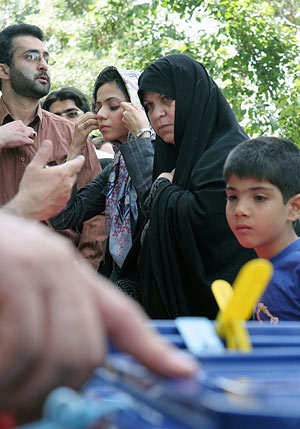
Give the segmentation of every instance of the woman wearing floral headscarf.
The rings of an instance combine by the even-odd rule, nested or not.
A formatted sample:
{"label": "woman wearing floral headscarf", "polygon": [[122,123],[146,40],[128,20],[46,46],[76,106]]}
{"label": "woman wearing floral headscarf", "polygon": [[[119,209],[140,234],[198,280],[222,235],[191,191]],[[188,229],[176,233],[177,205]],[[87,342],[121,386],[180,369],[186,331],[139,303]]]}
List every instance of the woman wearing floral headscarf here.
{"label": "woman wearing floral headscarf", "polygon": [[[112,164],[108,165],[91,183],[81,188],[77,193],[75,185],[71,197],[65,209],[50,220],[55,229],[62,229],[80,227],[81,223],[106,210],[106,229],[108,237],[108,253],[112,259],[110,276],[113,281],[117,282],[124,268],[124,262],[130,250],[134,236],[142,219],[138,206],[137,194],[127,170],[124,158],[126,154],[126,142],[135,139],[149,141],[150,147],[148,154],[148,171],[145,171],[146,183],[143,179],[143,185],[146,189],[150,188],[153,163],[153,153],[150,136],[149,122],[140,104],[137,94],[137,74],[132,71],[123,70],[110,66],[101,71],[95,83],[93,94],[93,111],[81,116],[76,123],[74,138],[78,149],[85,140],[90,132],[99,128],[105,140],[114,144],[115,155]],[[124,110],[120,103],[126,103],[127,108],[132,107],[130,126],[126,126],[123,121]],[[134,295],[135,290],[126,290],[129,294]],[[73,153],[77,152],[72,147]]]}

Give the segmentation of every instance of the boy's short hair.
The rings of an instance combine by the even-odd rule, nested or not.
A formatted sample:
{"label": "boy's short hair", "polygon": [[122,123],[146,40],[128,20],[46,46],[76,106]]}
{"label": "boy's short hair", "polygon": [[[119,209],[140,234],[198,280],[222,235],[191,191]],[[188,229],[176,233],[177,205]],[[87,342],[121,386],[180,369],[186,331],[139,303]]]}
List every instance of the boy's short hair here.
{"label": "boy's short hair", "polygon": [[285,139],[274,137],[259,137],[245,141],[235,147],[229,154],[225,162],[223,172],[226,183],[232,174],[242,178],[254,178],[259,181],[267,181],[277,187],[281,191],[284,204],[292,197],[300,192],[300,150],[294,142]]}
{"label": "boy's short hair", "polygon": [[73,87],[66,87],[59,90],[51,92],[46,98],[43,103],[42,108],[45,110],[49,111],[52,104],[57,101],[63,101],[68,99],[73,100],[77,107],[85,113],[91,111],[89,102],[86,96],[79,90]]}

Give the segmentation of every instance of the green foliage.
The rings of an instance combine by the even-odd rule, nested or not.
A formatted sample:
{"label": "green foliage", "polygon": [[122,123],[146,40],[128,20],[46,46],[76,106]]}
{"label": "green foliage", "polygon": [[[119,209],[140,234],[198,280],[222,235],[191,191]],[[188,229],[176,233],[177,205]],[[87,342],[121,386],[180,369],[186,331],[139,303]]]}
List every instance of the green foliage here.
{"label": "green foliage", "polygon": [[[299,58],[299,44],[296,38],[296,27],[287,25],[280,17],[276,18],[276,4],[271,2],[254,2],[249,0],[237,1],[222,0],[217,2],[212,2],[210,6],[221,24],[217,35],[219,39],[225,35],[227,45],[230,44],[233,49],[234,54],[222,60],[220,72],[222,81],[226,83],[225,94],[233,106],[240,120],[244,117],[243,106],[246,110],[246,114],[250,120],[246,128],[250,134],[269,132],[273,133],[279,129],[278,121],[282,110],[286,108],[281,101],[284,93],[290,92],[290,96],[285,99],[290,103],[296,103],[298,95],[293,90],[295,83],[295,75],[290,66]],[[291,128],[278,131],[283,135],[290,136]],[[300,142],[299,128],[293,134],[293,138]],[[242,107],[240,112],[238,106]]]}
{"label": "green foliage", "polygon": [[77,86],[90,97],[94,81],[100,69],[108,65],[114,65],[141,70],[151,62],[163,55],[176,52],[188,54],[203,63],[221,88],[234,110],[240,122],[251,136],[259,134],[273,134],[288,137],[300,144],[299,107],[300,74],[299,55],[300,23],[300,0],[111,0],[21,0],[17,1],[0,0],[0,29],[15,22],[26,22],[38,25],[44,30],[49,50],[55,54],[57,62],[52,71],[52,90],[64,86]]}
{"label": "green foliage", "polygon": [[15,24],[25,22],[27,16],[31,14],[39,14],[39,7],[38,3],[34,0],[0,0],[0,28],[3,28],[8,25]]}

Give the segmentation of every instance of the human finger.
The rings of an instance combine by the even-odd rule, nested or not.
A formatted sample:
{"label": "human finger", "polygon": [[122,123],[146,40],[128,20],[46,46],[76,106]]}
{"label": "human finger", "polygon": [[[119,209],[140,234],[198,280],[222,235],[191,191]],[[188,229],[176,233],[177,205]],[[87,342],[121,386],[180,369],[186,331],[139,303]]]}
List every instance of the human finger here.
{"label": "human finger", "polygon": [[120,107],[124,109],[126,111],[132,108],[133,104],[130,102],[121,102],[120,105]]}
{"label": "human finger", "polygon": [[34,139],[37,134],[35,130],[31,127],[27,127],[29,132],[29,138]]}
{"label": "human finger", "polygon": [[29,165],[34,166],[40,167],[44,167],[47,163],[52,153],[53,145],[51,141],[49,140],[44,140],[41,144],[37,152],[32,160]]}
{"label": "human finger", "polygon": [[[58,385],[67,385],[72,388],[80,388],[85,381],[91,376],[94,369],[102,363],[105,351],[104,331],[99,323],[93,310],[94,305],[89,295],[83,287],[83,279],[78,276],[74,267],[74,275],[71,279],[69,274],[64,275],[58,264],[57,268],[61,274],[60,280],[64,287],[57,288],[45,297],[44,308],[44,344],[39,357],[39,361],[25,382],[14,392],[13,401],[17,409],[28,408],[34,408],[34,404],[41,404],[47,393]],[[57,276],[53,274],[49,283],[50,287],[57,280]],[[64,304],[64,311],[60,310]]]}
{"label": "human finger", "polygon": [[[55,387],[63,384],[78,389],[86,379],[91,376],[92,370],[102,362],[105,351],[105,345],[103,324],[98,322],[98,316],[90,289],[85,288],[86,277],[77,269],[78,263],[78,257],[66,241],[56,240],[56,246],[50,240],[47,245],[36,243],[35,248],[39,255],[39,265],[34,265],[26,271],[27,278],[32,278],[37,286],[33,292],[41,298],[41,302],[37,303],[37,309],[41,309],[41,317],[37,324],[43,331],[42,340],[36,364],[23,378],[17,389],[8,391],[5,400],[8,405],[12,404],[14,408],[24,414],[24,410],[39,408],[48,392]],[[46,266],[49,253],[60,256],[54,256],[56,269]],[[45,259],[45,264],[40,263]]]}
{"label": "human finger", "polygon": [[75,123],[75,131],[73,136],[73,140],[79,139],[81,142],[83,136],[85,142],[88,135],[93,131],[98,129],[98,123],[97,119],[91,118],[83,121],[81,120]]}
{"label": "human finger", "polygon": [[[20,261],[24,261],[24,248],[20,247],[20,241],[11,237],[10,239],[16,242],[19,246],[14,253],[15,261],[18,270],[1,270],[1,279],[6,278],[5,287],[1,287],[1,301],[3,304],[0,314],[1,337],[0,342],[0,370],[1,374],[0,393],[0,409],[13,410],[15,404],[14,400],[14,396],[37,364],[41,353],[42,345],[44,342],[44,329],[42,321],[44,316],[40,301],[40,296],[35,287],[34,278],[28,274],[30,263],[23,270]],[[29,250],[28,261],[30,260],[30,252]],[[18,325],[14,324],[18,318]],[[23,292],[26,287],[26,293]]]}
{"label": "human finger", "polygon": [[84,122],[93,120],[97,120],[97,117],[95,113],[91,112],[88,112],[84,114],[79,116],[78,117],[76,121],[76,125],[82,125]]}
{"label": "human finger", "polygon": [[[0,324],[0,369],[1,373],[0,392],[4,390],[7,394],[10,388],[12,389],[19,384],[28,370],[32,368],[36,361],[43,338],[43,334],[40,322],[41,316],[40,311],[39,298],[29,286],[25,294],[19,289],[23,287],[25,278],[20,275],[20,270],[13,270],[14,272],[5,277],[7,288],[1,291],[1,299]],[[15,323],[17,317],[18,319],[18,324],[23,329],[17,329]],[[2,399],[1,404],[4,405]]]}
{"label": "human finger", "polygon": [[121,102],[120,105],[125,111],[133,111],[144,112],[144,110],[139,106],[138,105],[131,102]]}
{"label": "human finger", "polygon": [[78,128],[80,127],[84,129],[87,129],[88,128],[97,126],[97,119],[91,118],[90,119],[86,119],[83,123],[82,121],[78,126]]}
{"label": "human finger", "polygon": [[77,157],[65,163],[58,166],[52,167],[58,170],[63,170],[66,174],[67,175],[71,177],[78,174],[83,166],[85,161],[85,157],[82,155],[78,155]]}
{"label": "human finger", "polygon": [[154,330],[148,326],[149,321],[142,309],[139,305],[114,288],[109,284],[103,284],[106,281],[102,278],[102,286],[98,284],[94,285],[95,291],[95,299],[100,309],[103,320],[109,335],[118,345],[121,349],[131,354],[139,360],[151,370],[166,376],[188,376],[194,374],[199,365],[193,358],[175,348],[174,346],[164,341],[162,337]]}

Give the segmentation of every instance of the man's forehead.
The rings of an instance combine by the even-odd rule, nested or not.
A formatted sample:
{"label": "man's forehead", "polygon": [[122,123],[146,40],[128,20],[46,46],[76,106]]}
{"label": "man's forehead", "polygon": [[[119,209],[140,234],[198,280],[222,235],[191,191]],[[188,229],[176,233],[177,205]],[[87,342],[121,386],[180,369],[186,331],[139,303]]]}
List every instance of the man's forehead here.
{"label": "man's forehead", "polygon": [[44,52],[45,48],[43,42],[39,39],[33,36],[28,35],[24,35],[22,36],[18,36],[13,38],[13,43],[14,49],[22,50],[24,51],[32,49],[34,50],[38,50]]}
{"label": "man's forehead", "polygon": [[51,111],[55,110],[56,112],[63,113],[67,110],[72,110],[77,108],[77,106],[74,100],[72,99],[67,99],[65,100],[56,100],[56,101],[52,103],[50,107]]}

